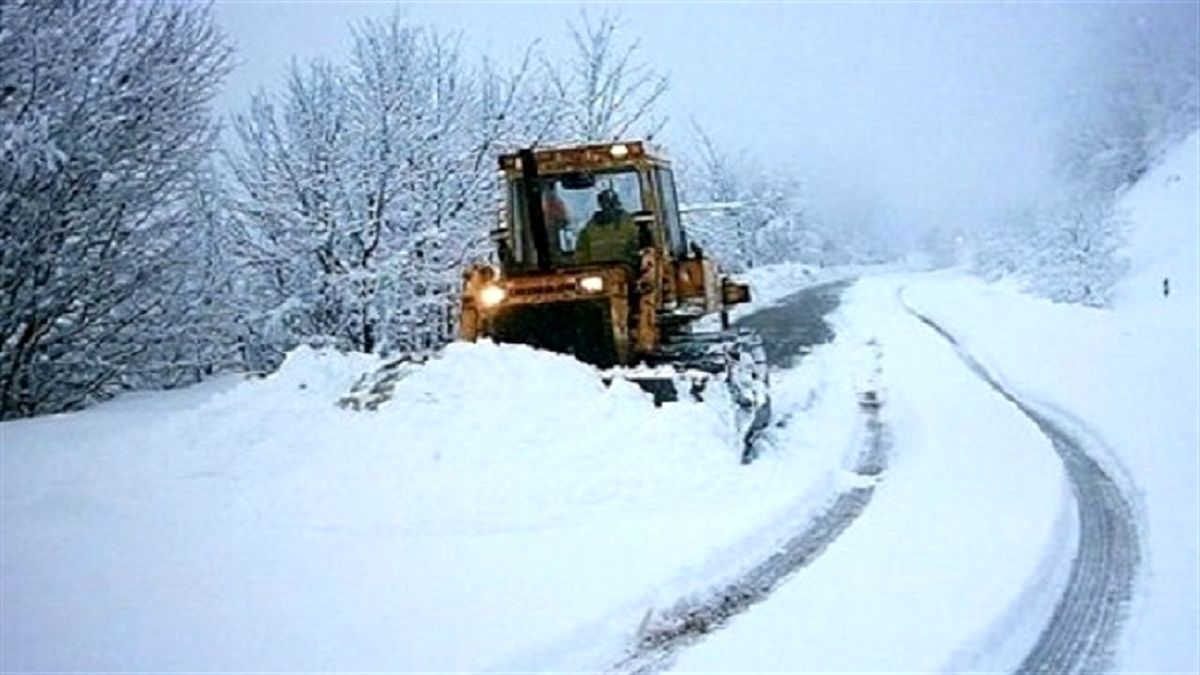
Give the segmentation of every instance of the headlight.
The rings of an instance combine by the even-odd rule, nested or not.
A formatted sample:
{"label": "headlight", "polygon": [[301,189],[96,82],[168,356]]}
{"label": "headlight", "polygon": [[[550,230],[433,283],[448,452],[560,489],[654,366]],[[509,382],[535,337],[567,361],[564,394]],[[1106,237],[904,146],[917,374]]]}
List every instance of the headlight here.
{"label": "headlight", "polygon": [[497,285],[491,284],[484,287],[479,291],[478,296],[480,304],[484,307],[492,307],[498,304],[504,300],[507,294],[505,289]]}
{"label": "headlight", "polygon": [[588,276],[580,279],[578,283],[580,289],[587,292],[599,292],[603,290],[604,285],[603,278],[599,276]]}

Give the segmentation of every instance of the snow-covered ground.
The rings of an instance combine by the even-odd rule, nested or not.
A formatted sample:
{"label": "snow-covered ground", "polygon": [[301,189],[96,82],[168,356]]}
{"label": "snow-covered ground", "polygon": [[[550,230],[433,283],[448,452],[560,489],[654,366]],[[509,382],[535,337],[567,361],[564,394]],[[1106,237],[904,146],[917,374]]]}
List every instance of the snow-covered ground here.
{"label": "snow-covered ground", "polygon": [[183,391],[128,396],[83,412],[3,424],[0,578],[2,670],[240,670],[454,670],[605,667],[624,652],[644,615],[723,581],[761,559],[838,490],[846,451],[859,440],[852,375],[868,365],[865,345],[844,344],[821,349],[775,382],[776,407],[804,420],[773,432],[769,447],[754,465],[740,466],[740,446],[719,407],[690,402],[656,407],[636,386],[620,381],[606,389],[593,369],[566,357],[514,346],[456,344],[399,383],[391,401],[374,412],[349,412],[334,405],[359,376],[379,365],[373,358],[300,349],[266,379],[227,379]]}
{"label": "snow-covered ground", "polygon": [[[683,402],[658,408],[632,384],[602,385],[594,370],[566,357],[515,346],[455,345],[399,382],[391,400],[375,412],[347,411],[334,404],[378,360],[302,348],[265,379],[226,378],[182,391],[126,396],[87,411],[0,424],[0,669],[6,671],[601,670],[627,654],[643,617],[731,580],[773,552],[844,489],[871,480],[848,471],[863,437],[856,397],[866,382],[881,384],[891,455],[867,508],[829,548],[766,600],[680,655],[676,669],[714,671],[865,671],[1010,670],[1019,664],[1054,609],[1079,539],[1073,498],[1058,455],[1030,419],[963,365],[946,341],[904,310],[901,299],[937,320],[1010,389],[1096,432],[1101,461],[1134,499],[1144,548],[1132,615],[1122,635],[1115,664],[1125,671],[1198,671],[1198,472],[1197,148],[1194,136],[1121,200],[1134,219],[1133,268],[1110,311],[1037,301],[1010,284],[985,284],[960,273],[877,273],[852,285],[832,320],[838,337],[774,379],[775,412],[789,423],[772,429],[761,458],[741,467],[737,439],[719,406]],[[757,308],[777,302],[801,286],[844,278],[846,271],[784,266],[752,271]]]}

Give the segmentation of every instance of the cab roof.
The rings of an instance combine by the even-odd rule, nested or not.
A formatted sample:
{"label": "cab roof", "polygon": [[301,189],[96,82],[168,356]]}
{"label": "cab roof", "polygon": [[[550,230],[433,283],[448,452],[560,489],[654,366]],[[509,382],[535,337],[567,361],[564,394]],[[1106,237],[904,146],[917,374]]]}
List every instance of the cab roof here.
{"label": "cab roof", "polygon": [[[669,162],[661,154],[661,150],[640,139],[610,142],[538,147],[533,150],[539,173],[559,173],[569,171],[592,171],[641,165],[669,166]],[[499,155],[499,169],[510,177],[521,174],[520,158],[517,152]]]}

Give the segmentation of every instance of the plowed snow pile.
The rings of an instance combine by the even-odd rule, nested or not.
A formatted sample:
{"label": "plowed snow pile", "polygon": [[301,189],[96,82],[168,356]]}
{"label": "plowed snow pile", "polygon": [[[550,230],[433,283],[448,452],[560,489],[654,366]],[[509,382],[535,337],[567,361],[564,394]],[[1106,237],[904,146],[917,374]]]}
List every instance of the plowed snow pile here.
{"label": "plowed snow pile", "polygon": [[593,369],[566,357],[515,346],[457,345],[399,382],[391,400],[374,412],[351,412],[334,405],[359,377],[380,365],[374,358],[300,349],[275,374],[260,380],[229,379],[177,392],[128,396],[87,411],[4,424],[0,508],[3,671],[331,670],[456,671],[560,662],[601,668],[627,644],[645,612],[736,574],[807,517],[835,487],[842,457],[858,429],[850,384],[824,376],[849,371],[853,353],[830,345],[780,381],[776,400],[784,407],[805,403],[802,420],[752,467],[739,466],[740,448],[720,407],[699,402],[655,406],[636,386],[619,381],[606,389]]}
{"label": "plowed snow pile", "polygon": [[[574,521],[612,507],[626,510],[624,502],[676,504],[679,492],[722,488],[712,483],[736,464],[735,434],[717,408],[701,404],[680,404],[657,409],[638,387],[621,379],[606,388],[593,369],[573,359],[520,346],[452,344],[443,354],[398,383],[392,401],[373,413],[346,414],[322,401],[308,422],[324,420],[305,433],[311,443],[336,450],[318,454],[296,472],[273,478],[291,484],[299,480],[306,489],[302,499],[285,492],[272,510],[294,507],[308,522],[345,518],[369,505],[343,502],[345,485],[357,485],[355,500],[390,493],[389,509],[376,509],[387,522],[400,523],[406,531],[478,531],[547,526],[565,517]],[[306,373],[319,370],[323,362],[342,360],[339,355],[305,352],[293,354],[276,379],[298,387]],[[347,461],[346,451],[355,453],[355,461]]]}

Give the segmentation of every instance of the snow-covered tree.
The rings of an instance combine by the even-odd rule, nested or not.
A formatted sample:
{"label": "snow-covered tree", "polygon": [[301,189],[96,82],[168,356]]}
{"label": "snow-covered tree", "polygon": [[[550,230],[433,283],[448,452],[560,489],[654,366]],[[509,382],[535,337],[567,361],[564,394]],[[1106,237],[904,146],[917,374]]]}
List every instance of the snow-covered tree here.
{"label": "snow-covered tree", "polygon": [[993,281],[1006,277],[1024,274],[1030,267],[1030,262],[1041,219],[1036,208],[1028,205],[1018,207],[1014,206],[1002,212],[994,222],[988,223],[970,232],[971,238],[970,246],[973,254],[971,262],[975,270],[986,279]]}
{"label": "snow-covered tree", "polygon": [[767,171],[742,153],[732,152],[721,147],[698,125],[693,124],[693,150],[680,161],[682,190],[688,202],[696,205],[711,204],[718,208],[697,210],[686,217],[690,235],[731,269],[740,270],[760,265],[788,261],[816,262],[823,247],[820,235],[810,221],[803,203],[801,183],[786,173]]}
{"label": "snow-covered tree", "polygon": [[249,363],[247,330],[241,305],[247,297],[241,289],[243,273],[238,269],[230,234],[230,205],[218,166],[209,160],[193,174],[179,221],[182,230],[179,262],[172,268],[175,305],[181,309],[174,321],[179,328],[188,328],[172,340],[155,342],[151,349],[159,354],[155,361],[162,364],[152,380],[139,384],[169,386],[195,382],[216,372],[244,369]]}
{"label": "snow-covered tree", "polygon": [[1053,300],[1103,307],[1109,301],[1111,288],[1125,271],[1127,263],[1124,253],[1128,224],[1127,219],[1115,209],[1113,200],[1096,199],[1095,193],[1085,191],[1067,195],[1043,204],[1008,211],[999,225],[980,231],[973,243],[975,268],[987,278],[996,279],[1007,277],[1022,279],[1030,290]]}
{"label": "snow-covered tree", "polygon": [[635,135],[651,139],[665,125],[665,120],[655,115],[655,106],[668,88],[669,80],[640,59],[639,41],[624,43],[620,40],[621,24],[619,17],[606,13],[594,22],[585,11],[578,22],[569,25],[574,51],[561,67],[543,58],[543,67],[553,86],[559,107],[558,125],[555,130],[558,138],[576,141],[606,141]]}
{"label": "snow-covered tree", "polygon": [[1048,225],[1035,240],[1037,247],[1033,257],[1032,287],[1050,299],[1103,307],[1111,300],[1110,291],[1126,270],[1127,264],[1123,251],[1127,234],[1127,220],[1115,210],[1112,201],[1099,201],[1087,197],[1069,200],[1056,206],[1050,214]]}
{"label": "snow-covered tree", "polygon": [[1170,145],[1200,125],[1200,36],[1196,33],[1197,10],[1193,3],[1117,6],[1101,16],[1095,35],[1095,49],[1072,89],[1059,135],[1057,181],[1044,203],[1017,209],[983,229],[975,243],[975,266],[987,276],[1014,276],[1026,279],[1031,289],[1056,300],[1102,305],[1108,301],[1110,290],[1126,267],[1122,252],[1125,241],[1125,219],[1114,209],[1118,195],[1144,175]]}
{"label": "snow-covered tree", "polygon": [[186,302],[180,300],[181,265],[187,265],[186,197],[196,170],[213,149],[214,129],[207,106],[227,68],[229,52],[206,7],[186,3],[84,0],[57,2],[14,0],[0,4],[0,244],[0,416],[7,417],[75,407],[137,382],[155,381],[153,374],[164,367],[162,347],[188,332]]}
{"label": "snow-covered tree", "polygon": [[1145,172],[1169,144],[1180,139],[1200,124],[1200,36],[1197,32],[1197,9],[1193,3],[1165,3],[1157,5],[1134,5],[1116,8],[1107,14],[1097,30],[1087,72],[1080,75],[1068,101],[1059,151],[1060,168],[1077,189],[1088,189],[1103,197],[1131,184]]}
{"label": "snow-covered tree", "polygon": [[553,120],[553,102],[529,84],[533,56],[529,51],[517,69],[504,74],[486,62],[477,69],[465,65],[456,37],[407,23],[397,13],[386,19],[365,21],[354,30],[352,57],[347,64],[294,64],[282,96],[259,94],[235,124],[242,145],[231,163],[240,191],[237,206],[237,237],[243,264],[257,272],[256,291],[262,303],[251,319],[256,334],[278,351],[302,342],[329,342],[360,351],[411,351],[439,345],[452,336],[462,266],[483,252],[487,233],[496,222],[495,156],[500,149],[533,140],[546,132]]}

